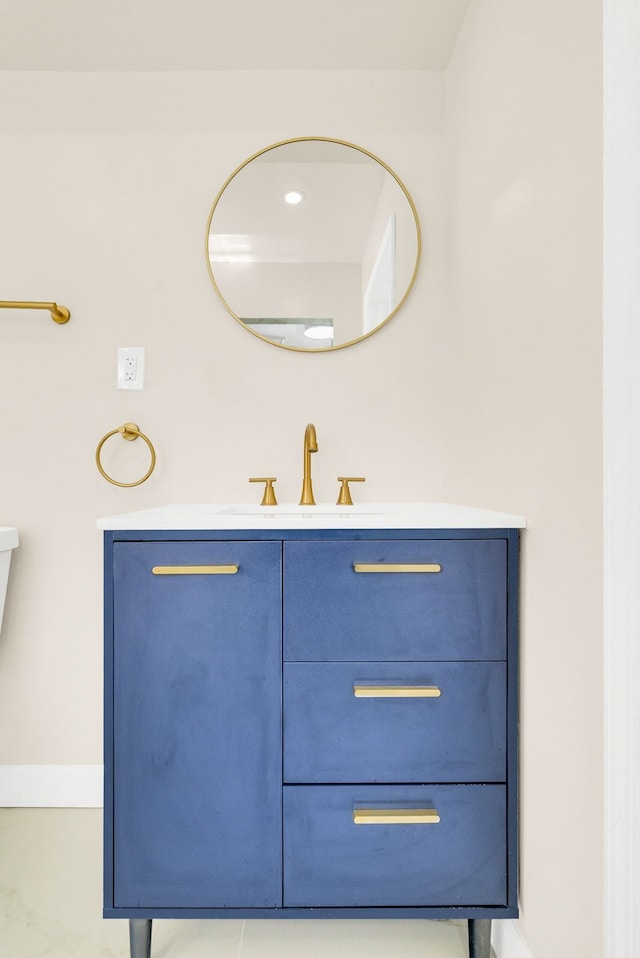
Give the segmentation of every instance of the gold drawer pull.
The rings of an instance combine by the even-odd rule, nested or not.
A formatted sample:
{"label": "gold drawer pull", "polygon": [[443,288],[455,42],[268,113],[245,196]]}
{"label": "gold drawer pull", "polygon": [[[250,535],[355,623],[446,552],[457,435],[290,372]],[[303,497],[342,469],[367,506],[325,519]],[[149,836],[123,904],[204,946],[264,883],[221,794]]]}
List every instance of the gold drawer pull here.
{"label": "gold drawer pull", "polygon": [[361,563],[355,563],[353,567],[356,573],[437,573],[441,572],[441,565],[437,564],[404,564],[382,563],[371,564]]}
{"label": "gold drawer pull", "polygon": [[358,808],[353,810],[353,820],[356,825],[370,825],[381,824],[386,825],[401,824],[436,824],[440,822],[440,817],[436,809],[420,809],[406,808],[390,809]]}
{"label": "gold drawer pull", "polygon": [[234,574],[238,572],[239,565],[183,565],[181,566],[154,566],[151,571],[155,575],[205,575],[228,574]]}
{"label": "gold drawer pull", "polygon": [[408,698],[436,698],[441,696],[441,690],[436,686],[383,686],[361,685],[353,685],[353,693],[355,697]]}

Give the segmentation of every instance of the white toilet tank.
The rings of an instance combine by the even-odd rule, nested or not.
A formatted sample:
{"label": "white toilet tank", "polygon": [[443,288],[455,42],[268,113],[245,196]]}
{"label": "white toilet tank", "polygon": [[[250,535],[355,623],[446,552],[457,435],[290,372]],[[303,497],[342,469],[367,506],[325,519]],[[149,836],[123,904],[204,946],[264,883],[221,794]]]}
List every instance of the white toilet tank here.
{"label": "white toilet tank", "polygon": [[1,630],[8,579],[11,555],[12,550],[18,546],[19,542],[17,529],[10,527],[0,526],[0,630]]}

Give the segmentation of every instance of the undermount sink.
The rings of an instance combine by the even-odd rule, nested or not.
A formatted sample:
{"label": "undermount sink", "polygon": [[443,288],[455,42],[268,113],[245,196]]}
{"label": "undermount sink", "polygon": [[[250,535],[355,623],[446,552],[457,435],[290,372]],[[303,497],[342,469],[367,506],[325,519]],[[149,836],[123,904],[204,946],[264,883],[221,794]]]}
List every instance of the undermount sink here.
{"label": "undermount sink", "polygon": [[322,519],[328,517],[344,519],[367,516],[377,516],[389,514],[389,510],[372,505],[338,505],[328,504],[306,505],[297,505],[292,503],[269,506],[236,505],[223,510],[218,514],[241,517],[258,517],[266,519],[284,518],[289,517],[312,519]]}
{"label": "undermount sink", "polygon": [[7,587],[11,555],[11,551],[19,545],[18,531],[13,527],[8,527],[0,526],[0,630],[2,627],[2,621]]}

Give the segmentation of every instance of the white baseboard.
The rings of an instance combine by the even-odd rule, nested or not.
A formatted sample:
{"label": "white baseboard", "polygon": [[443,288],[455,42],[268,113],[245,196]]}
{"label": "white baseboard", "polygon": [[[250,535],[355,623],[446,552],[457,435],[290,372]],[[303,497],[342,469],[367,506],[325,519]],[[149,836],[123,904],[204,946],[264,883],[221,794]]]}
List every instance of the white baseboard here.
{"label": "white baseboard", "polygon": [[496,958],[533,958],[530,951],[520,934],[517,920],[499,920],[492,923],[492,946],[495,952]]}
{"label": "white baseboard", "polygon": [[5,765],[0,767],[0,807],[69,807],[74,808],[103,807],[103,765],[25,765],[13,766]]}

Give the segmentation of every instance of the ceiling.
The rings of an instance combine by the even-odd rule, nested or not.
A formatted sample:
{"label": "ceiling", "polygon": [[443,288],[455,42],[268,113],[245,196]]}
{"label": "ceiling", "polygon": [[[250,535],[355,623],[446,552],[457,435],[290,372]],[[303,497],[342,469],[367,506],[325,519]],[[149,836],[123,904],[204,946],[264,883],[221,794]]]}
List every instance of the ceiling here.
{"label": "ceiling", "polygon": [[443,70],[447,66],[470,0],[108,0],[0,0],[0,69],[36,71],[152,71],[284,69],[326,70]]}

